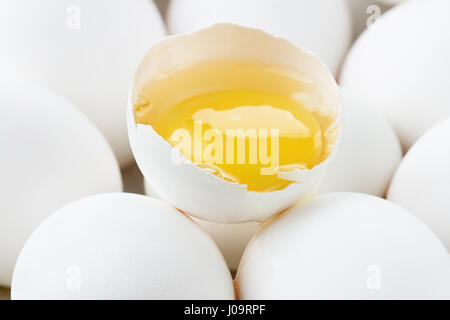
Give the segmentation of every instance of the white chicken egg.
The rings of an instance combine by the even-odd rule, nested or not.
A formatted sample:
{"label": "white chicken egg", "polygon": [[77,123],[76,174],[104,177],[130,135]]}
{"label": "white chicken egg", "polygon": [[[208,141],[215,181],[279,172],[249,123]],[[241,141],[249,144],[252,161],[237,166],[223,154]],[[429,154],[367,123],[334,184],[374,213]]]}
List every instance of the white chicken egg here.
{"label": "white chicken egg", "polygon": [[193,222],[189,218],[163,202],[140,195],[122,193],[91,196],[72,203],[60,209],[39,226],[28,240],[21,253],[14,271],[11,293],[12,299],[234,299],[234,288],[230,273],[220,252],[212,240]]}
{"label": "white chicken egg", "polygon": [[129,84],[139,61],[154,41],[159,39],[165,35],[164,25],[158,11],[151,0],[75,0],[43,0],[39,1],[19,0],[3,0],[0,5],[0,70],[10,72],[26,79],[30,79],[62,95],[82,110],[98,127],[106,137],[123,167],[132,162],[132,156],[127,137],[125,114]]}
{"label": "white chicken egg", "polygon": [[319,189],[320,192],[358,192],[383,197],[395,171],[402,158],[401,146],[394,131],[386,119],[375,110],[366,100],[355,93],[341,88],[342,118],[342,125],[340,141],[336,156],[327,173],[324,180]]}
{"label": "white chicken egg", "polygon": [[[221,251],[230,270],[236,271],[239,265],[242,255],[250,240],[259,228],[260,224],[255,222],[240,223],[234,224],[229,224],[215,223],[192,217],[192,219],[213,239]],[[149,182],[144,178],[145,194],[156,199],[161,199]]]}
{"label": "white chicken egg", "polygon": [[152,186],[151,183],[144,178],[143,177],[144,190],[146,195],[153,198],[161,200],[163,200],[158,194]]}
{"label": "white chicken egg", "polygon": [[391,183],[388,194],[388,200],[392,201],[400,205],[409,210],[427,224],[441,239],[450,251],[450,135],[450,118],[449,118],[428,131],[415,143],[401,163]]}
{"label": "white chicken egg", "polygon": [[[334,155],[335,146],[339,135],[339,122],[340,106],[337,86],[332,75],[323,63],[316,56],[297,47],[283,39],[274,37],[260,30],[229,24],[218,24],[191,34],[168,38],[156,44],[145,57],[137,71],[130,95],[128,113],[128,126],[131,144],[137,163],[145,178],[149,180],[156,191],[164,200],[186,213],[208,221],[220,223],[236,223],[252,221],[263,221],[296,203],[310,198],[317,190]],[[248,188],[248,184],[229,180],[205,170],[186,157],[156,131],[155,124],[137,121],[141,114],[155,112],[152,120],[167,123],[181,114],[165,118],[165,122],[158,119],[158,113],[168,109],[158,106],[158,102],[170,104],[174,100],[190,98],[191,91],[197,94],[211,90],[227,90],[228,86],[241,89],[241,79],[245,80],[244,87],[256,90],[261,95],[260,85],[265,88],[266,82],[256,78],[243,76],[246,65],[239,64],[236,73],[229,74],[228,64],[225,68],[215,65],[200,70],[201,77],[190,80],[176,72],[187,66],[199,65],[208,61],[257,61],[250,67],[253,73],[270,66],[270,70],[289,70],[289,74],[298,74],[308,82],[295,82],[293,96],[304,105],[305,111],[320,115],[319,133],[324,144],[319,150],[322,154],[314,166],[295,165],[289,166],[284,170],[278,167],[274,177],[286,183],[286,187],[259,192]],[[307,129],[306,136],[311,139],[318,136]],[[269,73],[268,82],[276,78],[274,73]],[[254,118],[237,116],[243,122]],[[145,89],[150,90],[153,94],[148,96]],[[200,131],[199,140],[205,140]],[[259,110],[259,104],[254,106],[254,110]],[[232,78],[227,83],[223,78]],[[186,110],[177,107],[171,110]],[[232,162],[236,159],[232,151]],[[284,128],[285,122],[277,127]],[[186,133],[191,140],[190,132]],[[143,97],[138,96],[144,91]]]}
{"label": "white chicken egg", "polygon": [[398,134],[405,152],[419,136],[441,119],[450,115],[450,91],[448,87],[447,73],[450,72],[450,40],[450,20],[447,15],[450,10],[450,1],[444,0],[420,0],[410,1],[392,9],[382,16],[374,26],[361,35],[351,50],[342,70],[341,83],[344,87],[360,92],[378,110],[384,114],[391,123]]}
{"label": "white chicken egg", "polygon": [[256,235],[244,253],[236,279],[239,298],[244,299],[450,299],[450,256],[444,246],[428,227],[407,211],[385,200],[368,195],[348,193],[333,193],[319,196],[300,207],[294,207],[269,223]]}
{"label": "white chicken egg", "polygon": [[266,0],[198,0],[194,1],[184,0],[173,0],[169,3],[167,14],[167,23],[169,32],[173,34],[191,32],[215,23],[230,22],[260,29],[278,36],[284,37],[297,45],[312,51],[320,56],[327,64],[332,71],[336,75],[352,39],[352,28],[350,11],[345,0],[317,0],[313,1],[305,0],[288,1]]}
{"label": "white chicken egg", "polygon": [[0,81],[0,240],[0,285],[9,286],[14,265],[21,248],[32,231],[57,208],[81,197],[103,192],[116,192],[122,189],[119,167],[112,151],[106,140],[94,125],[78,110],[68,102],[50,92],[28,83],[19,82],[9,78]]}

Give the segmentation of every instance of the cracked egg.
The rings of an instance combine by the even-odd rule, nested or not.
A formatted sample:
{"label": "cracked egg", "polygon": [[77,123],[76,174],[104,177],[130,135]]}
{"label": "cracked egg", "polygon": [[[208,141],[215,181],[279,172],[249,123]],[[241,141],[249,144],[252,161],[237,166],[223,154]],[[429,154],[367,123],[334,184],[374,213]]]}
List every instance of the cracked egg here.
{"label": "cracked egg", "polygon": [[186,213],[212,222],[233,223],[252,221],[264,221],[300,201],[305,201],[314,195],[333,156],[339,133],[339,119],[340,109],[337,85],[332,75],[323,62],[313,54],[297,47],[286,40],[272,36],[262,31],[231,24],[218,24],[190,34],[166,38],[153,46],[139,66],[130,92],[128,119],[130,142],[138,165],[144,175],[164,200]]}

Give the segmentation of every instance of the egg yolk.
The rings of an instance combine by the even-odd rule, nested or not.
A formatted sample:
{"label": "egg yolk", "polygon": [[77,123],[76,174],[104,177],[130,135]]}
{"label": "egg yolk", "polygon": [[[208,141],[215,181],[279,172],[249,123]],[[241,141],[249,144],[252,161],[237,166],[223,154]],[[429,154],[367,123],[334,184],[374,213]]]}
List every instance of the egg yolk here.
{"label": "egg yolk", "polygon": [[[248,190],[258,192],[266,192],[284,189],[293,182],[279,177],[277,173],[290,171],[294,169],[310,169],[322,161],[324,145],[320,119],[306,108],[300,100],[292,98],[293,95],[282,94],[270,89],[270,71],[260,75],[267,78],[268,90],[263,86],[253,88],[248,85],[238,85],[224,86],[226,90],[218,90],[219,86],[213,86],[212,90],[200,91],[159,109],[149,90],[144,90],[135,104],[134,112],[137,123],[151,124],[156,132],[167,141],[186,158],[204,170],[227,181],[247,185]],[[230,70],[219,68],[215,78],[210,79],[212,83],[219,77],[221,83],[226,83]],[[240,66],[238,70],[243,79],[247,77],[251,81],[253,69]],[[208,71],[204,69],[196,72],[202,72],[206,75]],[[233,80],[235,84],[241,80]],[[287,83],[291,80],[283,79]]]}

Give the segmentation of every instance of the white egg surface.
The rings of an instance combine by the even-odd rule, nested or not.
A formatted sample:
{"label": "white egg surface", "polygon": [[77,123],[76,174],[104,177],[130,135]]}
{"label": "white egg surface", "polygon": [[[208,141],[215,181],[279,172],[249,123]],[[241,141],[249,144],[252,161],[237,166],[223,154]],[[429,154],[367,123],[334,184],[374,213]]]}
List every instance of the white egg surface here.
{"label": "white egg surface", "polygon": [[391,183],[388,194],[388,199],[400,205],[409,210],[423,221],[437,234],[450,251],[450,138],[450,118],[435,126],[422,136],[412,147],[401,163]]}
{"label": "white egg surface", "polygon": [[[259,228],[260,224],[255,222],[240,223],[232,224],[215,223],[191,217],[214,241],[221,251],[230,270],[236,271],[239,265],[243,253],[249,242]],[[145,194],[153,198],[162,200],[161,198],[156,192],[148,181],[144,179]]]}
{"label": "white egg surface", "polygon": [[234,224],[227,224],[215,223],[194,218],[194,221],[208,234],[209,234],[218,246],[224,256],[225,259],[230,270],[236,271],[237,270],[242,256],[246,247],[251,239],[259,228],[260,224],[255,222],[240,223]]}
{"label": "white egg surface", "polygon": [[288,1],[266,0],[198,0],[194,1],[184,0],[172,0],[169,4],[167,14],[168,31],[174,34],[191,32],[215,23],[230,22],[260,29],[275,35],[284,37],[297,45],[312,51],[321,57],[327,64],[332,72],[336,75],[352,39],[352,28],[350,11],[345,0],[317,0],[313,1],[305,0]]}
{"label": "white egg surface", "polygon": [[129,86],[134,72],[140,60],[152,43],[165,35],[165,29],[158,11],[151,0],[76,0],[43,0],[39,1],[19,0],[2,0],[0,6],[0,71],[9,71],[24,78],[29,78],[64,96],[82,110],[99,128],[109,141],[122,167],[132,162],[132,156],[128,141],[125,116]]}
{"label": "white egg surface", "polygon": [[366,100],[355,93],[341,88],[342,118],[342,126],[339,146],[335,157],[320,187],[319,192],[358,192],[383,197],[386,192],[390,181],[396,169],[402,158],[401,146],[395,133],[391,126]]}
{"label": "white egg surface", "polygon": [[292,208],[263,228],[255,237],[247,248],[238,271],[237,281],[239,299],[450,299],[450,256],[444,246],[425,224],[404,209],[385,200],[368,195],[349,193],[333,193],[319,196],[302,206]]}
{"label": "white egg surface", "polygon": [[21,253],[15,268],[11,294],[13,299],[234,299],[233,282],[222,255],[214,243],[192,220],[163,202],[140,195],[123,194],[104,194],[85,198],[63,207],[50,217],[32,234]]}
{"label": "white egg surface", "polygon": [[386,116],[398,134],[404,150],[408,149],[418,137],[440,120],[450,115],[450,91],[448,87],[447,75],[450,71],[450,20],[447,15],[450,10],[450,0],[418,0],[408,1],[392,9],[382,16],[373,26],[363,33],[354,45],[349,54],[344,65],[341,76],[341,85],[359,92],[380,112]]}
{"label": "white egg surface", "polygon": [[118,164],[108,143],[98,130],[83,114],[67,101],[52,93],[28,83],[17,82],[9,78],[0,82],[0,236],[0,285],[9,286],[14,265],[21,248],[30,234],[44,219],[61,206],[85,196],[103,192],[114,192],[123,190]]}

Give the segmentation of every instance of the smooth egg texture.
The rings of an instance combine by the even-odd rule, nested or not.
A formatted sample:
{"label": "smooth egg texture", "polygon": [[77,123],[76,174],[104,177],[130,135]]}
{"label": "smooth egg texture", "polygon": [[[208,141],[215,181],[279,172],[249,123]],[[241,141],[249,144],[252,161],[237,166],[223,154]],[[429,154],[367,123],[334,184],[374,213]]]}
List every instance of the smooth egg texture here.
{"label": "smooth egg texture", "polygon": [[56,0],[31,1],[27,0],[3,0],[0,5],[0,69],[17,75],[21,78],[30,79],[62,95],[82,110],[100,129],[111,145],[122,168],[132,162],[132,156],[127,137],[125,112],[129,87],[134,72],[140,60],[152,43],[165,35],[165,28],[159,13],[152,1],[146,0],[127,1],[123,0]]}
{"label": "smooth egg texture", "polygon": [[370,28],[363,33],[353,46],[345,62],[342,72],[340,82],[342,86],[358,92],[389,120],[398,134],[404,150],[408,149],[420,135],[442,119],[450,115],[450,90],[448,90],[448,72],[450,72],[450,40],[450,21],[447,16],[450,9],[450,2],[446,0],[419,0],[409,1],[392,9],[386,13]]}
{"label": "smooth egg texture", "polygon": [[[279,177],[277,173],[291,170],[295,168],[310,169],[319,164],[326,158],[330,143],[326,138],[325,127],[319,114],[306,102],[320,97],[322,88],[291,76],[291,72],[255,62],[244,62],[231,59],[202,63],[175,71],[171,74],[150,81],[138,91],[133,110],[136,125],[149,125],[187,160],[211,174],[227,181],[244,185],[248,191],[263,192],[282,190],[294,182]],[[319,103],[313,106],[319,107]]]}
{"label": "smooth egg texture", "polygon": [[61,97],[27,82],[15,81],[10,77],[0,80],[0,202],[0,285],[9,285],[16,260],[23,245],[30,234],[44,219],[61,206],[85,196],[103,192],[118,192],[122,190],[121,178],[118,164],[110,147],[101,133],[78,109]]}
{"label": "smooth egg texture", "polygon": [[286,38],[295,44],[312,51],[321,57],[332,71],[336,75],[352,39],[352,28],[350,11],[345,0],[319,0],[311,1],[305,0],[287,1],[265,0],[248,0],[244,1],[234,0],[198,0],[194,1],[184,0],[172,0],[169,4],[167,11],[167,23],[169,32],[175,34],[191,32],[215,23],[229,22],[260,29],[272,34]]}
{"label": "smooth egg texture", "polygon": [[294,207],[264,226],[257,234],[246,249],[239,268],[236,281],[238,295],[240,299],[450,299],[450,256],[446,249],[432,231],[416,217],[404,209],[385,200],[368,195],[352,193],[332,193],[319,196],[301,206]]}
{"label": "smooth egg texture", "polygon": [[450,138],[450,119],[447,119],[426,132],[413,146],[409,151],[401,163],[391,183],[388,194],[388,200],[396,203],[407,209],[418,217],[423,221],[437,234],[450,251]]}
{"label": "smooth egg texture", "polygon": [[327,173],[323,182],[319,188],[319,192],[358,192],[383,197],[395,171],[402,158],[401,147],[395,132],[384,117],[371,107],[370,102],[354,92],[341,88],[342,118],[342,125],[340,141],[336,156]]}
{"label": "smooth egg texture", "polygon": [[[231,271],[236,271],[239,265],[243,253],[249,242],[261,225],[257,222],[253,222],[230,224],[214,223],[196,218],[192,218],[214,241],[217,245],[222,253],[228,266]],[[149,182],[144,179],[145,194],[156,199],[161,199]]]}
{"label": "smooth egg texture", "polygon": [[228,224],[214,223],[194,218],[194,220],[215,242],[223,254],[228,266],[230,270],[235,271],[237,270],[243,254],[248,244],[258,229],[259,231],[260,224],[255,222],[240,223],[234,224]]}
{"label": "smooth egg texture", "polygon": [[225,299],[234,299],[234,290],[231,276],[223,258],[214,242],[190,219],[175,209],[160,201],[139,195],[121,193],[123,194],[103,194],[82,199],[63,207],[46,220],[30,237],[21,253],[15,268],[11,294],[13,299]]}

